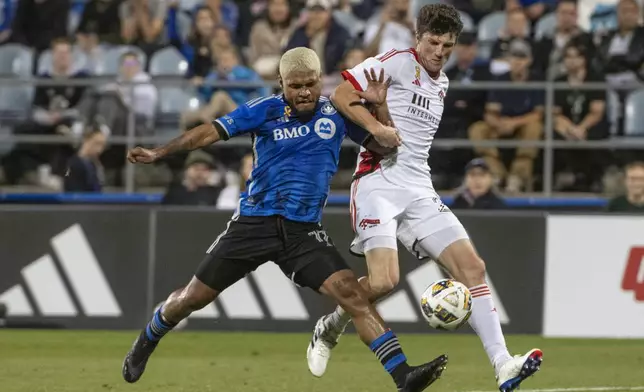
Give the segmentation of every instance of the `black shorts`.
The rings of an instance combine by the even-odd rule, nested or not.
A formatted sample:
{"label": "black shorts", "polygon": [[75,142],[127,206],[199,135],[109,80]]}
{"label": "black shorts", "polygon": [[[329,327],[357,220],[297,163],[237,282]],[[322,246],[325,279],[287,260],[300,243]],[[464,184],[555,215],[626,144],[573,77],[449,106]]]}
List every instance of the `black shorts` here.
{"label": "black shorts", "polygon": [[195,276],[203,283],[220,292],[237,282],[266,262],[271,261],[278,265],[285,275],[298,285],[318,291],[326,279],[338,271],[350,268],[333,244],[323,227],[319,224],[290,221],[279,216],[259,217],[241,216],[229,222],[225,231],[219,236],[208,250],[207,255],[198,268]]}

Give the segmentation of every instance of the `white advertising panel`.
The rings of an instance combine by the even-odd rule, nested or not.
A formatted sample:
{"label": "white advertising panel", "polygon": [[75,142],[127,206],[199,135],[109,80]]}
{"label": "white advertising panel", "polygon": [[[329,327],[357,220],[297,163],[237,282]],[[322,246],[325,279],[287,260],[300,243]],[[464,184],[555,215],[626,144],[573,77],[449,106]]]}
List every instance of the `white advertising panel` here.
{"label": "white advertising panel", "polygon": [[644,338],[644,218],[620,216],[549,216],[547,224],[544,317],[544,336],[555,337]]}

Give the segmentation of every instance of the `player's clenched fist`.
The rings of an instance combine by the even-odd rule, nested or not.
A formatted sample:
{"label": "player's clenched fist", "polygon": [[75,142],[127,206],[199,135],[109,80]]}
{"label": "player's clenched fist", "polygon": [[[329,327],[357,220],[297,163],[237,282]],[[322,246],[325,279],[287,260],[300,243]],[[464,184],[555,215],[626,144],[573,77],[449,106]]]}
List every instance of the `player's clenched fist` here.
{"label": "player's clenched fist", "polygon": [[144,163],[146,164],[155,162],[160,156],[157,152],[153,150],[140,147],[136,147],[129,150],[127,154],[127,158],[130,163]]}
{"label": "player's clenched fist", "polygon": [[390,125],[393,124],[385,125],[378,123],[378,126],[374,129],[369,131],[373,136],[376,141],[383,147],[389,148],[401,146],[401,139],[397,129]]}

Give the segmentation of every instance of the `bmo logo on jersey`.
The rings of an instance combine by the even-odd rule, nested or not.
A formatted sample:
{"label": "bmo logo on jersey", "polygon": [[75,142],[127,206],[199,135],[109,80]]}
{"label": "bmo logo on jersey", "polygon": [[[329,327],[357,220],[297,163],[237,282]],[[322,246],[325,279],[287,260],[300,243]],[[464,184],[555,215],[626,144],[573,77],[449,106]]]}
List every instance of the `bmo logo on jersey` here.
{"label": "bmo logo on jersey", "polygon": [[273,137],[275,141],[298,138],[306,136],[310,133],[310,128],[305,125],[301,125],[303,126],[296,127],[276,129],[273,130]]}
{"label": "bmo logo on jersey", "polygon": [[331,120],[327,118],[320,118],[315,122],[314,129],[317,135],[321,138],[326,140],[330,139],[334,136],[336,131],[336,127],[335,123]]}

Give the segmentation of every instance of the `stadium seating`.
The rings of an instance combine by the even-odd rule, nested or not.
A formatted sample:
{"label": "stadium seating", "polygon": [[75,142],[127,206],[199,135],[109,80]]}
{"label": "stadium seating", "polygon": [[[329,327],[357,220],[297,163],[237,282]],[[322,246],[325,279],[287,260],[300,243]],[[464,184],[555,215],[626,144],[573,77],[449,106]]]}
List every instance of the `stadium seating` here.
{"label": "stadium seating", "polygon": [[624,132],[626,136],[644,136],[644,89],[641,89],[630,94],[626,100]]}
{"label": "stadium seating", "polygon": [[184,57],[173,47],[167,47],[153,54],[150,61],[149,70],[151,76],[184,76],[188,68],[188,64]]}
{"label": "stadium seating", "polygon": [[0,75],[5,76],[12,76],[27,77],[31,76],[32,71],[34,54],[32,49],[18,44],[7,44],[9,45],[0,46]]}
{"label": "stadium seating", "polygon": [[460,16],[463,23],[463,31],[470,32],[475,32],[476,30],[476,25],[474,21],[470,15],[462,11],[459,11]]}
{"label": "stadium seating", "polygon": [[550,13],[540,18],[535,27],[535,39],[539,40],[545,37],[550,37],[554,34],[556,27],[556,13]]}

